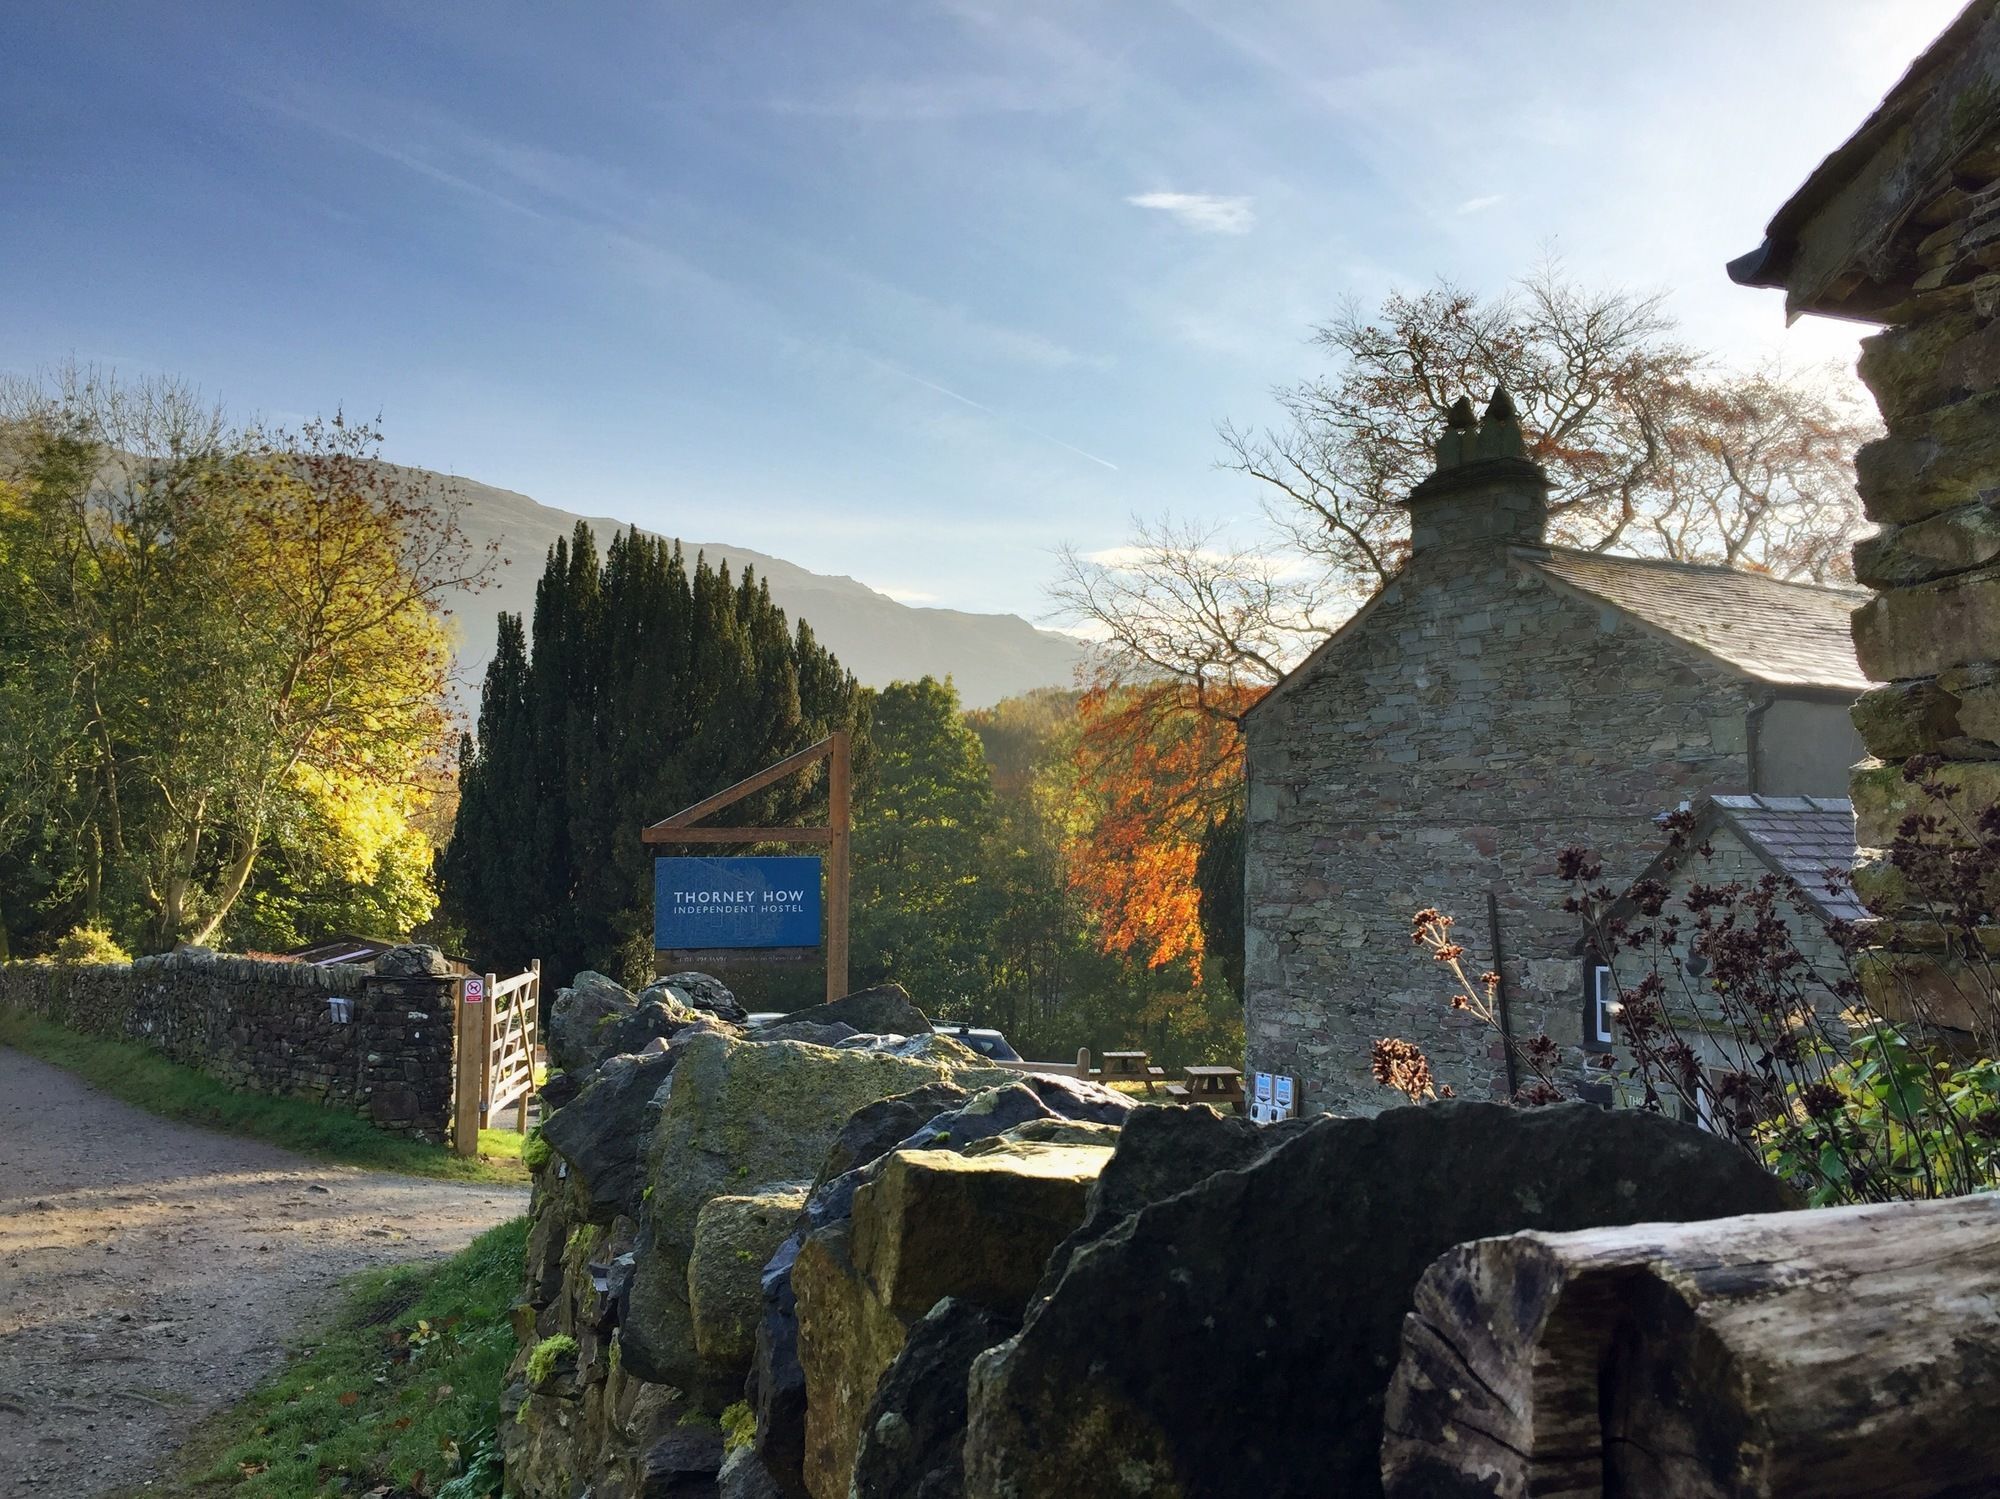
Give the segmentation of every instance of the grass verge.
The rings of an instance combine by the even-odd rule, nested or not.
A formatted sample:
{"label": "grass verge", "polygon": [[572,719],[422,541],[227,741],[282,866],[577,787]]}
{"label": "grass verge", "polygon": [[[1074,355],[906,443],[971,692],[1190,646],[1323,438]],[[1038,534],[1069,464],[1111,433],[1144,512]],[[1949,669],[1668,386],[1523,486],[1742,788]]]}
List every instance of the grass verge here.
{"label": "grass verge", "polygon": [[239,1092],[191,1068],[172,1062],[146,1047],[119,1039],[81,1035],[35,1017],[0,1007],[0,1042],[74,1073],[106,1093],[161,1117],[245,1135],[335,1163],[425,1177],[510,1184],[526,1183],[529,1174],[519,1158],[523,1137],[510,1131],[482,1130],[478,1156],[463,1160],[444,1148],[389,1135],[355,1116],[304,1101]]}
{"label": "grass verge", "polygon": [[240,1499],[296,1499],[339,1492],[358,1496],[379,1490],[445,1499],[483,1499],[500,1491],[500,1468],[496,1437],[499,1394],[515,1343],[506,1311],[519,1292],[528,1224],[524,1217],[487,1231],[449,1261],[362,1273],[351,1282],[338,1313],[312,1344],[299,1349],[280,1373],[235,1406],[201,1422],[177,1458],[177,1471],[136,1494],[178,1496],[231,1495]]}

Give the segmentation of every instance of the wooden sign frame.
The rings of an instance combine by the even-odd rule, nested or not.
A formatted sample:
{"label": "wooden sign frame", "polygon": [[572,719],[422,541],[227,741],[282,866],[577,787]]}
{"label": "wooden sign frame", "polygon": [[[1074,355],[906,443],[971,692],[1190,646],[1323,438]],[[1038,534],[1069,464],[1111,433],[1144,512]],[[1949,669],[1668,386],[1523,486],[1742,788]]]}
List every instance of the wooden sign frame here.
{"label": "wooden sign frame", "polygon": [[[851,745],[848,731],[835,731],[824,739],[723,790],[642,829],[642,841],[654,845],[787,843],[825,845],[825,941],[826,997],[829,1002],[846,996],[849,950]],[[744,827],[696,826],[703,818],[824,760],[828,765],[829,814],[826,826]]]}

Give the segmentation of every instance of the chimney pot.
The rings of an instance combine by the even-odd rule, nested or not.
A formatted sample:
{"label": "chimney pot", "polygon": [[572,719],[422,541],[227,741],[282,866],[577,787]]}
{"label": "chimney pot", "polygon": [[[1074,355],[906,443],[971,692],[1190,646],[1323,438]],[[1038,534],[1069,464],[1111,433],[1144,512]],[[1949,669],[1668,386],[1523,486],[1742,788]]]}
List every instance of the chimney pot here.
{"label": "chimney pot", "polygon": [[1544,543],[1548,481],[1545,471],[1525,456],[1525,439],[1514,400],[1503,386],[1496,386],[1483,416],[1475,421],[1470,397],[1461,396],[1446,413],[1446,428],[1435,444],[1436,468],[1410,495],[1413,554],[1448,546],[1482,543]]}

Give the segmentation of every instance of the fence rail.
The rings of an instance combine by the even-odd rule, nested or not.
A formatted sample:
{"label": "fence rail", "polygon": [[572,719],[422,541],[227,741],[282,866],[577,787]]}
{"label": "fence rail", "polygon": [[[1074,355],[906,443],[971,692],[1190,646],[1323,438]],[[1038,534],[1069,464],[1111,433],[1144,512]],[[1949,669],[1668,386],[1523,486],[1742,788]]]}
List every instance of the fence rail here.
{"label": "fence rail", "polygon": [[490,1126],[503,1109],[513,1106],[515,1130],[525,1134],[535,1085],[534,1070],[539,1038],[541,964],[533,959],[528,970],[502,980],[493,974],[464,976],[458,984],[454,1149],[463,1158],[476,1154],[479,1129]]}

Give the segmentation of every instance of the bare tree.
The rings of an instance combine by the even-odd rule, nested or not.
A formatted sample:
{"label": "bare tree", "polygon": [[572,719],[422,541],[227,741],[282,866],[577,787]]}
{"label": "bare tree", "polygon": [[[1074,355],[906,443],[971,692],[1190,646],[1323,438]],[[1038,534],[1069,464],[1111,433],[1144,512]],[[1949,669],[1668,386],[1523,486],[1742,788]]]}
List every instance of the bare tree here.
{"label": "bare tree", "polygon": [[1111,554],[1083,554],[1064,546],[1052,595],[1066,616],[1091,622],[1101,634],[1096,651],[1101,671],[1126,680],[1175,679],[1190,686],[1203,710],[1236,697],[1226,689],[1275,683],[1304,643],[1322,631],[1338,585],[1315,560],[1267,548],[1232,546],[1217,529],[1165,518],[1156,522],[1135,516],[1133,542]]}
{"label": "bare tree", "polygon": [[1407,495],[1432,470],[1434,441],[1453,400],[1503,383],[1513,395],[1529,437],[1529,454],[1550,475],[1550,540],[1558,545],[1724,564],[1828,582],[1847,575],[1847,547],[1862,524],[1848,455],[1874,430],[1858,404],[1821,373],[1729,369],[1682,343],[1659,295],[1581,288],[1550,260],[1504,295],[1483,299],[1445,282],[1418,296],[1391,295],[1372,316],[1351,305],[1312,335],[1333,362],[1328,374],[1273,392],[1282,421],[1258,431],[1223,422],[1221,466],[1258,482],[1272,540],[1263,546],[1220,545],[1218,529],[1168,521],[1135,523],[1134,543],[1107,557],[1066,552],[1052,594],[1059,613],[1093,630],[1101,675],[1129,681],[1173,677],[1192,684],[1274,682],[1343,607],[1349,610],[1388,581],[1408,555]]}

